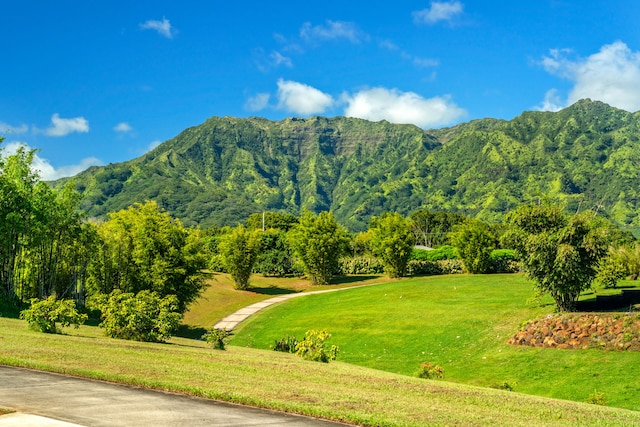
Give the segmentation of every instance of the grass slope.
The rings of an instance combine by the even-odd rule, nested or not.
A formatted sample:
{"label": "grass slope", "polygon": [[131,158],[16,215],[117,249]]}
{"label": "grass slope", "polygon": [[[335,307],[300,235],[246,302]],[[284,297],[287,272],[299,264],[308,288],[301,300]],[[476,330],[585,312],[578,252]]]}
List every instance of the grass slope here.
{"label": "grass slope", "polygon": [[399,282],[296,299],[268,309],[240,325],[231,344],[267,349],[275,340],[291,334],[301,338],[308,329],[326,329],[333,335],[330,342],[341,348],[338,361],[413,376],[422,362],[432,362],[444,367],[446,380],[485,387],[511,387],[517,392],[584,402],[595,392],[603,393],[608,405],[640,411],[640,358],[637,353],[594,350],[564,350],[509,346],[505,342],[523,322],[553,312],[554,306],[549,298],[534,304],[527,304],[533,293],[531,283],[520,275],[488,275],[484,276],[446,276],[405,279]]}
{"label": "grass slope", "polygon": [[496,425],[507,426],[564,426],[587,425],[617,426],[640,425],[640,413],[631,411],[523,395],[515,393],[419,379],[337,362],[326,364],[305,361],[292,355],[230,346],[226,352],[207,349],[202,342],[178,338],[167,344],[142,343],[105,338],[99,328],[89,326],[64,330],[68,335],[50,335],[30,331],[23,320],[0,318],[0,363],[59,372],[212,398],[367,425],[386,426],[432,426],[453,425],[476,426]]}

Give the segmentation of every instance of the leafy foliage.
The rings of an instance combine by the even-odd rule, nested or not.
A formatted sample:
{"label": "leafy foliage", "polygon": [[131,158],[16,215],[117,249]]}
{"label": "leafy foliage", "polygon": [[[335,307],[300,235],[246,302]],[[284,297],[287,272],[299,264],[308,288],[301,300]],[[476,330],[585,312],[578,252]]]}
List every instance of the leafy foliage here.
{"label": "leafy foliage", "polygon": [[420,367],[420,369],[417,375],[419,378],[428,379],[440,379],[444,378],[444,369],[440,366],[430,362],[423,362]]}
{"label": "leafy foliage", "polygon": [[372,226],[369,230],[371,235],[370,246],[372,252],[382,260],[385,266],[385,270],[390,277],[403,277],[406,273],[406,266],[411,256],[412,250],[415,244],[415,238],[411,228],[411,223],[407,220],[397,213],[392,214],[386,213],[379,217],[374,217],[371,222]]}
{"label": "leafy foliage", "polygon": [[118,290],[135,294],[144,290],[152,291],[161,296],[173,295],[177,296],[179,312],[184,312],[188,304],[194,301],[200,293],[204,284],[201,271],[206,265],[203,255],[202,244],[203,238],[198,232],[186,229],[179,220],[174,219],[166,212],[161,211],[156,202],[148,201],[111,214],[109,220],[98,225],[98,233],[101,239],[96,256],[90,266],[87,284],[89,294],[107,294],[114,290]]}
{"label": "leafy foliage", "polygon": [[305,273],[310,276],[312,283],[321,285],[329,283],[332,277],[338,273],[340,267],[339,260],[348,248],[349,239],[346,231],[336,220],[332,212],[325,212],[315,215],[308,211],[304,211],[299,223],[289,233],[288,240],[294,252],[304,267]]}
{"label": "leafy foliage", "polygon": [[566,217],[559,206],[549,206],[523,205],[508,215],[508,219],[514,228],[509,237],[528,275],[535,283],[541,293],[548,293],[554,298],[558,311],[572,311],[578,297],[582,291],[589,288],[596,274],[596,268],[601,258],[605,255],[608,244],[607,225],[601,218],[595,217],[591,211]]}
{"label": "leafy foliage", "polygon": [[179,310],[179,303],[177,297],[173,295],[169,295],[162,297],[156,293],[148,290],[143,290],[136,294],[121,291],[116,289],[108,295],[96,296],[94,304],[102,311],[102,321],[99,326],[105,329],[105,334],[111,337],[131,340],[153,342],[161,342],[169,339],[178,328],[182,316]]}
{"label": "leafy foliage", "polygon": [[297,343],[295,347],[295,354],[307,360],[316,361],[326,363],[336,359],[339,351],[338,347],[334,345],[328,348],[325,347],[325,341],[332,336],[325,330],[310,330],[305,333],[305,338]]}
{"label": "leafy foliage", "polygon": [[454,227],[451,237],[452,244],[456,247],[458,253],[464,262],[465,267],[470,273],[479,274],[490,272],[492,264],[491,259],[491,253],[496,247],[498,243],[496,236],[487,224],[477,220],[468,220]]}
{"label": "leafy foliage", "polygon": [[600,284],[606,288],[616,288],[618,280],[631,276],[636,279],[640,273],[640,244],[636,243],[634,246],[625,245],[617,247],[610,247],[606,257],[603,258],[598,266],[596,279]]}
{"label": "leafy foliage", "polygon": [[230,336],[231,336],[231,332],[225,329],[210,328],[202,337],[203,340],[211,345],[215,349],[221,350],[225,350],[226,346],[225,340]]}
{"label": "leafy foliage", "polygon": [[249,279],[258,254],[260,241],[257,231],[249,231],[244,226],[240,225],[222,236],[218,248],[224,266],[226,271],[231,274],[237,289],[247,289],[249,285]]}
{"label": "leafy foliage", "polygon": [[20,312],[20,318],[27,321],[31,329],[46,333],[59,333],[58,323],[62,327],[66,327],[73,325],[77,328],[87,320],[88,316],[77,311],[75,300],[58,300],[55,296],[51,296],[44,300],[32,299],[30,307]]}

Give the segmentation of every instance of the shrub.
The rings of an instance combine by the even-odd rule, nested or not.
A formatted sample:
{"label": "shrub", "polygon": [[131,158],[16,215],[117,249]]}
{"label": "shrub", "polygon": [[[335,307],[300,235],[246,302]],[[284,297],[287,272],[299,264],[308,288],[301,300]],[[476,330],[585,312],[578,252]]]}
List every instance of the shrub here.
{"label": "shrub", "polygon": [[325,363],[336,359],[339,349],[339,348],[333,345],[328,349],[325,348],[325,341],[332,336],[325,330],[320,331],[316,330],[311,330],[306,332],[304,340],[297,343],[295,349],[296,350],[295,354],[307,360],[317,361]]}
{"label": "shrub", "polygon": [[605,395],[601,392],[594,390],[594,392],[589,395],[585,401],[586,403],[600,405],[604,406],[607,404]]}
{"label": "shrub", "polygon": [[411,257],[412,260],[429,261],[436,262],[434,261],[457,259],[459,258],[454,247],[449,245],[444,245],[438,248],[430,250],[418,249],[413,249]]}
{"label": "shrub", "polygon": [[115,338],[152,342],[162,342],[168,339],[178,329],[181,315],[178,309],[178,298],[171,294],[161,299],[155,292],[144,290],[135,295],[131,293],[124,293],[115,289],[109,296],[103,296],[98,304],[101,311],[103,321],[99,326],[105,329],[105,333],[109,336]]}
{"label": "shrub", "polygon": [[46,333],[59,333],[60,331],[57,327],[57,323],[62,327],[67,327],[71,325],[77,328],[87,320],[87,315],[79,313],[73,300],[57,300],[55,296],[51,296],[45,300],[31,299],[31,304],[30,308],[20,311],[20,318],[27,321],[31,329]]}
{"label": "shrub", "polygon": [[492,266],[491,271],[495,273],[514,273],[519,271],[520,267],[517,259],[514,250],[508,249],[496,249],[491,252],[490,257]]}
{"label": "shrub", "polygon": [[231,332],[226,329],[210,328],[201,338],[208,343],[211,344],[214,349],[225,350],[226,346],[225,339],[231,335]]}
{"label": "shrub", "polygon": [[353,256],[355,257],[340,258],[340,270],[341,274],[382,274],[384,271],[384,265],[379,258],[370,256]]}
{"label": "shrub", "polygon": [[288,336],[286,337],[275,341],[272,350],[277,351],[291,353],[295,353],[298,342],[297,338],[294,336]]}
{"label": "shrub", "polygon": [[451,260],[442,260],[434,262],[432,261],[425,261],[413,260],[408,263],[408,273],[411,275],[437,275],[460,274],[464,273],[464,266],[462,261],[458,259],[453,259]]}
{"label": "shrub", "polygon": [[417,375],[419,378],[430,379],[440,379],[444,378],[444,369],[438,365],[436,365],[430,362],[424,362],[420,365],[420,369]]}

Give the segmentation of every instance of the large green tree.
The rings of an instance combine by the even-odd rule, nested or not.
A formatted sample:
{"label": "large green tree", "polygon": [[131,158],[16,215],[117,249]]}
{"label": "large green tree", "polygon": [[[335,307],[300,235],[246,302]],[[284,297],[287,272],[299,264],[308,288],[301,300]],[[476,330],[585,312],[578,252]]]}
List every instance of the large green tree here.
{"label": "large green tree", "polygon": [[339,258],[347,251],[349,240],[346,230],[336,220],[332,212],[324,211],[317,215],[305,210],[302,215],[299,223],[289,231],[288,239],[293,250],[313,284],[327,284],[339,269]]}
{"label": "large green tree", "polygon": [[71,183],[53,191],[46,183],[42,182],[32,166],[35,151],[21,146],[14,154],[0,157],[0,287],[5,298],[25,301],[31,298],[45,298],[52,295],[62,298],[76,298],[82,290],[88,261],[92,256],[91,251],[94,234],[91,226],[84,223],[82,215],[78,211],[80,198]]}
{"label": "large green tree", "polygon": [[160,297],[175,295],[178,299],[179,312],[184,312],[188,304],[192,302],[199,296],[204,284],[201,271],[206,265],[202,252],[202,240],[200,235],[184,227],[180,221],[171,217],[168,213],[161,211],[155,202],[148,201],[108,215],[111,219],[98,225],[98,233],[101,239],[97,254],[90,268],[90,274],[87,285],[90,293],[108,294],[115,290],[136,294],[144,290],[156,292]]}
{"label": "large green tree", "polygon": [[498,241],[494,233],[489,225],[481,221],[469,219],[463,223],[455,226],[450,238],[453,245],[457,250],[464,263],[465,267],[470,273],[477,274],[481,274],[490,272],[492,264],[491,257],[491,252],[498,246]]}
{"label": "large green tree", "polygon": [[507,217],[507,221],[514,227],[505,237],[514,248],[528,275],[535,283],[540,292],[549,294],[553,297],[558,311],[573,311],[577,300],[581,292],[589,288],[596,274],[598,262],[605,255],[609,242],[609,228],[610,224],[590,211],[570,216],[564,214],[561,207],[550,205],[524,205],[511,212]]}
{"label": "large green tree", "polygon": [[390,277],[403,277],[415,243],[415,238],[412,228],[411,222],[398,213],[386,213],[379,217],[372,218],[369,232],[371,236],[369,243],[372,253],[381,258],[385,266],[385,270]]}
{"label": "large green tree", "polygon": [[236,289],[247,289],[249,285],[249,279],[258,254],[260,246],[259,233],[257,230],[247,230],[243,225],[239,225],[228,233],[222,236],[218,248],[219,253],[226,271],[231,275],[235,283]]}

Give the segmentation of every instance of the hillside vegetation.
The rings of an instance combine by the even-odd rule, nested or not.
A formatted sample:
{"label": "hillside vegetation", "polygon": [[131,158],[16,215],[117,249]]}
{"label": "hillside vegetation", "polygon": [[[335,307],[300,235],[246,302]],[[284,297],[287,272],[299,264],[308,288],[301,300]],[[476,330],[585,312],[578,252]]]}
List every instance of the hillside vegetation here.
{"label": "hillside vegetation", "polygon": [[73,178],[79,191],[85,195],[82,207],[92,216],[101,216],[151,198],[187,225],[235,225],[252,213],[267,210],[283,210],[297,214],[304,208],[314,211],[333,210],[338,221],[353,230],[364,230],[370,217],[386,211],[397,211],[405,215],[419,208],[460,213],[495,223],[508,211],[525,202],[543,198],[566,204],[568,210],[595,209],[621,226],[631,228],[640,226],[638,180],[640,161],[640,113],[629,113],[598,102],[583,100],[559,112],[526,112],[510,121],[487,119],[473,121],[450,128],[425,131],[413,125],[399,125],[344,117],[299,119],[291,118],[280,121],[252,118],[213,117],[201,125],[187,129],[150,152],[134,160],[102,167],[93,167]]}

